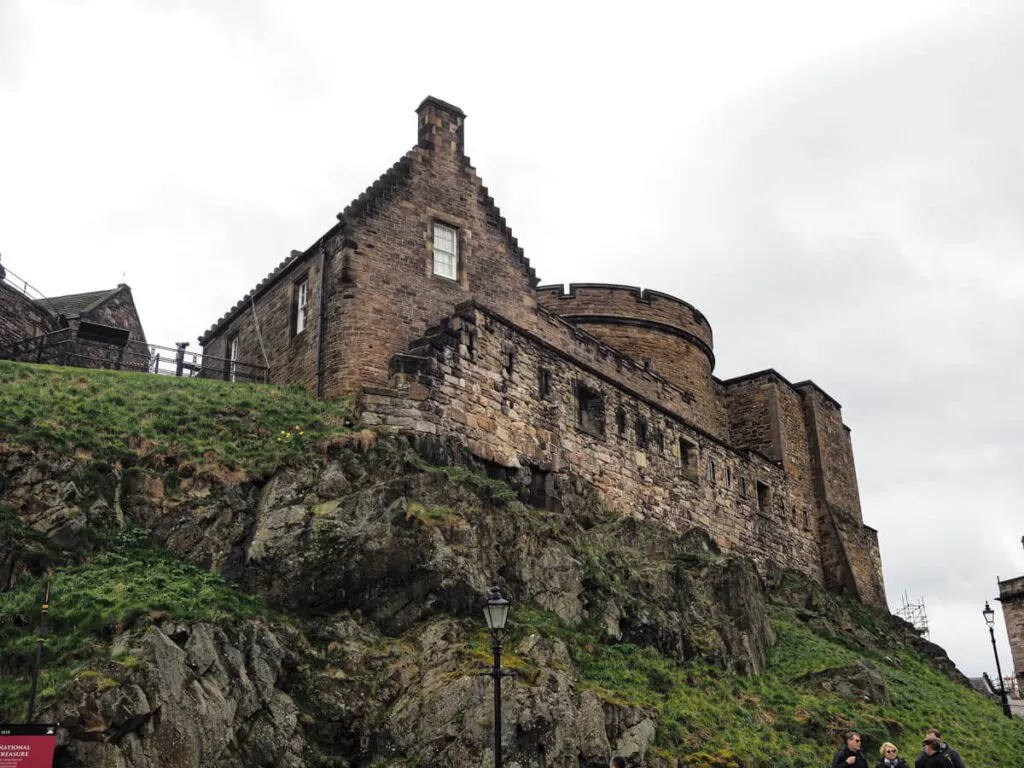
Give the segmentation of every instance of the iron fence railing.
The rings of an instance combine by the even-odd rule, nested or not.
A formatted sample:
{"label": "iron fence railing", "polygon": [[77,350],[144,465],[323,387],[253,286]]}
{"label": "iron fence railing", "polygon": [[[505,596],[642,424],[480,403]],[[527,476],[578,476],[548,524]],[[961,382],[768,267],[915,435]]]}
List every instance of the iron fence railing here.
{"label": "iron fence railing", "polygon": [[12,289],[56,315],[58,313],[48,298],[32,285],[6,267],[0,267],[0,283],[6,284]]}
{"label": "iron fence railing", "polygon": [[73,328],[66,328],[43,335],[18,341],[0,348],[0,359],[81,367],[132,371],[191,378],[201,378],[265,384],[269,382],[269,369],[265,366],[187,351],[185,343],[172,348],[129,339],[124,345],[107,343],[78,336]]}

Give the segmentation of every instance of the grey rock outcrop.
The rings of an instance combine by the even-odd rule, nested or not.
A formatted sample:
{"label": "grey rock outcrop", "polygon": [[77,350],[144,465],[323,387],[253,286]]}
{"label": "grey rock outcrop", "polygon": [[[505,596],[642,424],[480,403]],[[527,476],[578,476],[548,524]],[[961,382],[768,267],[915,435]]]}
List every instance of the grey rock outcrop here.
{"label": "grey rock outcrop", "polygon": [[185,625],[168,622],[152,627],[137,641],[138,664],[129,670],[115,663],[82,674],[56,707],[41,714],[44,721],[57,722],[66,763],[75,766],[114,766],[118,768],[175,768],[265,766],[301,767],[304,743],[297,719],[297,709],[291,698],[277,687],[284,651],[273,633],[261,623],[250,621],[235,627],[217,627],[207,624]]}

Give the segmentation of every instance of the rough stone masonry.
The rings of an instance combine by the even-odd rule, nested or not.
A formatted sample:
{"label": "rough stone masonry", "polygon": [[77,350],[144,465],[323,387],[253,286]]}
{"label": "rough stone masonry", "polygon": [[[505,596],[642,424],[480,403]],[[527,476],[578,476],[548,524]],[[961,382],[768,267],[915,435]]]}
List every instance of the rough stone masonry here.
{"label": "rough stone masonry", "polygon": [[827,587],[885,609],[886,603],[876,531],[863,524],[850,436],[837,401],[810,381],[792,383],[772,369],[724,381],[714,376],[713,333],[707,318],[691,304],[664,293],[619,285],[540,286],[533,269],[464,151],[465,115],[459,108],[429,96],[417,109],[417,144],[339,214],[337,222],[304,251],[295,251],[199,338],[205,353],[269,366],[272,382],[301,384],[318,396],[333,398],[355,394],[363,423],[405,431],[457,436],[473,454],[497,468],[527,468],[540,491],[550,475],[566,469],[592,482],[619,513],[654,520],[672,530],[705,529],[724,549],[746,553],[764,570],[794,568]]}

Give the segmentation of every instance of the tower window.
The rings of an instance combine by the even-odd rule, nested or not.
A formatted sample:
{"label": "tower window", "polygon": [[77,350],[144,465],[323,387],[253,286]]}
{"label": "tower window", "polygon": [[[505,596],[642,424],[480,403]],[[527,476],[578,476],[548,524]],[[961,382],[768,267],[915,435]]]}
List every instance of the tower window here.
{"label": "tower window", "polygon": [[764,514],[770,514],[771,503],[770,488],[767,484],[757,481],[756,484],[758,511]]}
{"label": "tower window", "polygon": [[717,469],[715,460],[713,458],[709,458],[708,465],[708,478],[711,483],[714,484],[717,482]]}
{"label": "tower window", "polygon": [[681,473],[683,476],[695,481],[698,479],[698,445],[683,437],[679,437],[679,457]]}
{"label": "tower window", "polygon": [[458,272],[458,231],[454,228],[435,222],[433,226],[433,274],[452,280],[457,280]]}
{"label": "tower window", "polygon": [[740,487],[739,492],[741,498],[747,498],[748,493],[747,486],[747,479],[745,476],[741,476],[739,480]]}
{"label": "tower window", "polygon": [[605,432],[604,415],[604,403],[603,398],[599,392],[582,384],[577,384],[578,414],[579,423],[582,430],[598,437],[603,437]]}
{"label": "tower window", "polygon": [[551,369],[544,367],[540,367],[538,372],[539,386],[539,394],[541,398],[547,400],[551,399],[552,393],[552,380]]}
{"label": "tower window", "polygon": [[646,419],[638,418],[635,424],[635,437],[637,447],[642,449],[646,448],[648,441],[648,429]]}
{"label": "tower window", "polygon": [[623,408],[619,407],[616,412],[616,423],[617,433],[619,438],[625,438],[627,433],[627,423],[626,414]]}

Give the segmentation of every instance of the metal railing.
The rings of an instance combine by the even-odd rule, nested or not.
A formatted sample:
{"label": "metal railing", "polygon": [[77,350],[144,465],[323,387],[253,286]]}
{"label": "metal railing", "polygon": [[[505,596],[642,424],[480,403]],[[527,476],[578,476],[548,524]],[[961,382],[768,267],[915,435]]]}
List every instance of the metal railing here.
{"label": "metal railing", "polygon": [[182,343],[173,348],[132,340],[123,345],[107,343],[79,337],[73,328],[65,328],[47,334],[18,341],[0,348],[0,358],[14,361],[100,369],[133,371],[190,378],[199,378],[269,384],[269,369],[265,366],[187,351],[187,344]]}
{"label": "metal railing", "polygon": [[48,298],[32,285],[5,266],[0,268],[0,283],[5,284],[15,291],[21,294],[32,301],[42,305],[43,308],[55,314],[59,314],[53,306]]}

